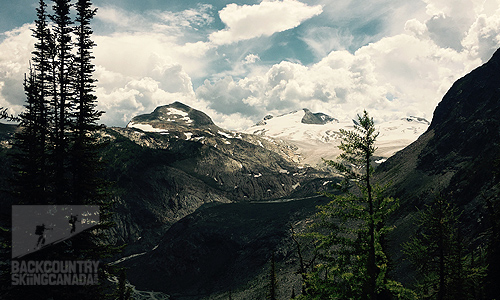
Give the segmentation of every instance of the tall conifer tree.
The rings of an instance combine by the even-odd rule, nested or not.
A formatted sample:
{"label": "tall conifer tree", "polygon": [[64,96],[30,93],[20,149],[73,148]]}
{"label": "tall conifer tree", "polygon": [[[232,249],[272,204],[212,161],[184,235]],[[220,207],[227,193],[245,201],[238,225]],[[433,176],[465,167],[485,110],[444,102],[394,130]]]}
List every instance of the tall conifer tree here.
{"label": "tall conifer tree", "polygon": [[52,36],[47,23],[48,16],[45,2],[40,0],[35,22],[36,26],[33,30],[33,36],[36,40],[33,53],[33,64],[27,77],[25,75],[24,87],[27,99],[24,112],[19,116],[21,131],[16,137],[14,151],[14,167],[18,173],[14,183],[18,197],[25,203],[36,204],[47,204],[51,187],[49,181],[50,175],[48,164],[50,121],[48,97],[48,85],[50,69],[50,54],[53,50]]}
{"label": "tall conifer tree", "polygon": [[[458,209],[449,201],[442,197],[438,197],[420,213],[418,221],[418,230],[416,235],[403,245],[405,253],[418,272],[419,278],[416,290],[421,298],[442,300],[449,299],[475,299],[474,289],[478,283],[483,281],[485,274],[485,267],[480,265],[476,266],[474,260],[467,265],[464,243],[459,233],[459,218]],[[473,256],[467,258],[473,260]]]}
{"label": "tall conifer tree", "polygon": [[[47,15],[45,2],[40,0],[37,15],[36,28],[33,33],[36,41],[33,57],[34,64],[25,80],[24,86],[27,98],[25,111],[20,115],[22,131],[16,138],[16,153],[14,166],[19,174],[14,181],[19,186],[17,190],[23,201],[18,202],[27,204],[100,205],[100,223],[91,230],[83,231],[60,243],[33,254],[45,259],[86,260],[101,260],[114,254],[120,248],[105,244],[104,230],[112,226],[110,217],[111,196],[105,192],[106,184],[100,177],[99,146],[97,122],[102,113],[96,110],[97,97],[93,95],[95,81],[92,76],[94,70],[92,51],[94,44],[91,38],[90,22],[96,12],[89,0],[78,0],[74,6],[67,0],[53,0],[52,13]],[[28,289],[13,289],[11,295],[16,299],[26,298],[81,299],[102,299],[111,267],[101,262],[99,266],[99,286],[61,286],[56,288],[39,286]],[[76,8],[76,26],[72,27],[71,8]],[[53,21],[49,29],[47,18]]]}
{"label": "tall conifer tree", "polygon": [[38,72],[36,78],[36,82],[38,93],[37,95],[38,99],[36,103],[38,133],[39,137],[37,140],[39,152],[38,164],[39,164],[40,197],[41,203],[46,203],[51,189],[49,182],[50,175],[49,168],[48,155],[50,151],[49,144],[51,117],[49,107],[49,88],[51,64],[51,55],[55,50],[52,35],[47,23],[48,17],[44,0],[39,0],[39,6],[37,9],[37,20],[35,21],[36,27],[33,31],[33,35],[37,41],[34,46],[33,57],[34,67]]}
{"label": "tall conifer tree", "polygon": [[93,8],[90,0],[78,0],[76,7],[77,14],[76,19],[76,27],[73,29],[76,36],[75,46],[77,50],[74,66],[75,70],[74,91],[75,89],[74,102],[74,121],[72,155],[73,187],[74,200],[78,203],[88,203],[99,196],[99,182],[95,182],[98,178],[97,174],[99,166],[97,151],[97,145],[95,141],[95,134],[100,127],[97,123],[102,113],[96,109],[97,101],[97,97],[93,94],[95,86],[92,75],[94,71],[92,49],[95,45],[91,38],[92,30],[89,23],[97,11]]}
{"label": "tall conifer tree", "polygon": [[41,204],[43,199],[39,199],[42,195],[43,185],[41,178],[40,161],[40,155],[42,151],[40,141],[40,127],[38,123],[39,117],[39,112],[37,111],[39,98],[39,93],[36,75],[32,67],[30,67],[30,71],[24,80],[24,87],[26,98],[25,110],[19,115],[20,121],[21,131],[16,134],[13,147],[13,155],[15,176],[13,183],[14,192],[19,200],[21,204]]}
{"label": "tall conifer tree", "polygon": [[53,140],[54,148],[53,154],[54,168],[54,181],[55,185],[54,192],[56,203],[66,203],[69,195],[69,175],[67,171],[69,162],[68,155],[68,146],[69,144],[68,135],[71,129],[71,118],[73,90],[72,91],[73,69],[72,39],[71,35],[73,30],[70,14],[70,9],[71,5],[69,0],[54,0],[53,8],[54,14],[50,16],[54,24],[54,34],[57,47],[55,60],[56,74],[55,82],[57,87],[53,98],[54,122],[53,128],[54,128]]}
{"label": "tall conifer tree", "polygon": [[376,149],[375,142],[378,135],[375,131],[374,121],[365,110],[363,115],[359,116],[353,132],[341,129],[341,144],[338,148],[343,151],[336,161],[325,161],[345,178],[339,186],[341,194],[324,194],[334,199],[329,204],[320,207],[319,220],[313,226],[313,232],[309,235],[316,240],[316,249],[318,256],[318,263],[314,271],[308,275],[306,295],[302,295],[299,299],[382,299],[384,294],[402,288],[400,284],[387,278],[387,267],[388,261],[382,241],[389,228],[384,223],[389,214],[394,211],[397,206],[397,200],[383,196],[384,189],[372,183],[372,175],[374,170],[371,165],[371,160]]}

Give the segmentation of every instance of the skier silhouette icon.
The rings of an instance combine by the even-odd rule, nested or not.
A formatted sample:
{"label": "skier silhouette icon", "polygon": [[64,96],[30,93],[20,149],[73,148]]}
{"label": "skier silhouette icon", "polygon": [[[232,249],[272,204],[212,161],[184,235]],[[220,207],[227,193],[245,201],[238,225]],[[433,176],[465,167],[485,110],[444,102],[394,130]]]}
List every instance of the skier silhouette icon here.
{"label": "skier silhouette icon", "polygon": [[40,248],[44,246],[46,240],[45,235],[45,231],[48,230],[52,230],[52,228],[48,228],[44,226],[46,225],[44,224],[40,225],[37,225],[35,230],[35,234],[38,235],[39,235],[39,237],[36,244],[35,249]]}
{"label": "skier silhouette icon", "polygon": [[71,229],[70,234],[73,234],[76,230],[76,223],[78,220],[78,214],[76,215],[71,215],[69,220],[69,224],[70,223],[72,228]]}

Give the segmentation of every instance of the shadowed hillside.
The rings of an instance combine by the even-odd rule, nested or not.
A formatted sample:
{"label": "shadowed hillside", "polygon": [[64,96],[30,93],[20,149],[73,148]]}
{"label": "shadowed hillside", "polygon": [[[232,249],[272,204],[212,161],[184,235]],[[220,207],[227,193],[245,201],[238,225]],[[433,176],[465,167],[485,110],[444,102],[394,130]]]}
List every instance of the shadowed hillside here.
{"label": "shadowed hillside", "polygon": [[408,271],[406,262],[402,260],[399,244],[407,239],[414,231],[412,227],[416,211],[440,194],[448,198],[464,211],[461,217],[463,234],[468,245],[472,248],[484,243],[485,235],[478,235],[491,226],[485,200],[498,193],[498,180],[495,175],[498,170],[498,160],[500,155],[500,52],[498,50],[489,61],[454,83],[434,112],[434,117],[428,130],[416,141],[389,159],[377,169],[377,176],[380,180],[393,183],[389,193],[401,199],[401,207],[394,218],[394,223],[398,226],[391,236],[393,244],[397,277],[404,281],[411,281],[411,275]]}

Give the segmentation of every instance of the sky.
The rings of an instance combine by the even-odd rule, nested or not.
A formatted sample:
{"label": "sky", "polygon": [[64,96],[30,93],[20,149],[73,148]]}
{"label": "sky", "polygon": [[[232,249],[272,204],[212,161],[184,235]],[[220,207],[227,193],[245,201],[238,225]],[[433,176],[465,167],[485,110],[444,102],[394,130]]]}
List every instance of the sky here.
{"label": "sky", "polygon": [[[500,45],[500,0],[248,0],[244,1],[126,0],[93,0],[98,10],[92,23],[94,42],[96,92],[100,110],[106,111],[100,121],[109,126],[125,126],[133,116],[151,112],[158,106],[178,101],[205,112],[221,127],[236,130],[247,129],[268,114],[277,115],[304,108],[328,114],[340,120],[349,120],[366,109],[377,123],[407,116],[426,117],[430,122],[435,107],[455,81],[488,60]],[[0,5],[0,107],[8,107],[12,114],[22,112],[25,98],[21,82],[28,69],[34,42],[31,36],[38,0],[2,1]]]}

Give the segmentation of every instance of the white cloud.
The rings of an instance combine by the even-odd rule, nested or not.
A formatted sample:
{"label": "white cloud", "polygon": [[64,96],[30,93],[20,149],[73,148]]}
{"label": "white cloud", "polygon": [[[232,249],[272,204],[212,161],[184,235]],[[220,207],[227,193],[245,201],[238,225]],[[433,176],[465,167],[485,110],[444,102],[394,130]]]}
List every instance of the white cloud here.
{"label": "white cloud", "polygon": [[475,8],[483,2],[483,0],[423,0],[426,4],[426,11],[429,16],[441,15],[454,16],[455,18],[466,19],[473,19],[476,11]]}
{"label": "white cloud", "polygon": [[246,5],[240,6],[234,3],[228,5],[218,13],[222,22],[226,25],[226,29],[212,33],[209,38],[211,42],[217,45],[229,44],[262,36],[269,36],[277,32],[281,32],[299,26],[303,21],[320,14],[322,11],[322,6],[310,6],[295,0],[267,1],[266,0],[256,5]]}
{"label": "white cloud", "polygon": [[163,11],[165,12],[156,12],[157,16],[167,24],[172,26],[185,27],[183,28],[192,27],[198,28],[199,27],[206,26],[214,21],[214,18],[211,13],[213,6],[209,4],[200,4],[194,9],[188,9],[183,11],[177,12]]}
{"label": "white cloud", "polygon": [[107,89],[103,87],[98,87],[96,91],[99,101],[98,109],[102,110],[106,112],[100,120],[108,125],[124,126],[130,119],[139,114],[148,113],[154,110],[157,106],[169,104],[175,101],[180,101],[186,103],[195,103],[193,94],[182,92],[168,92],[161,88],[161,82],[155,80],[149,77],[145,77],[138,79],[129,79],[127,83],[122,87]]}
{"label": "white cloud", "polygon": [[6,38],[0,43],[0,107],[5,107],[9,108],[9,113],[14,114],[18,114],[22,112],[25,99],[23,88],[23,82],[24,74],[28,72],[30,59],[33,48],[34,40],[31,36],[32,33],[30,29],[35,25],[31,24],[26,24],[21,27],[5,33],[4,34]]}
{"label": "white cloud", "polygon": [[472,56],[481,58],[483,61],[489,58],[494,51],[500,46],[500,13],[498,10],[497,13],[489,17],[485,14],[480,14],[467,33],[465,38],[462,41],[462,45],[469,51]]}
{"label": "white cloud", "polygon": [[114,6],[105,6],[99,7],[95,19],[104,23],[106,27],[112,27],[112,31],[125,32],[153,32],[166,34],[176,37],[184,37],[186,33],[196,31],[212,23],[214,19],[212,12],[213,7],[209,4],[200,4],[194,8],[177,12],[163,11],[148,11],[142,14],[136,14]]}
{"label": "white cloud", "polygon": [[406,22],[404,28],[408,33],[410,33],[418,38],[422,37],[426,34],[428,30],[426,25],[416,19],[411,19],[407,21]]}
{"label": "white cloud", "polygon": [[243,61],[243,64],[253,64],[260,60],[260,57],[258,55],[254,54],[248,54]]}
{"label": "white cloud", "polygon": [[353,34],[343,29],[322,26],[320,27],[316,27],[308,28],[301,38],[311,48],[314,53],[316,57],[322,58],[328,55],[331,51],[340,50],[347,50],[352,44],[354,39]]}
{"label": "white cloud", "polygon": [[[106,112],[100,121],[110,125],[124,126],[131,118],[139,113],[150,112],[158,105],[167,104],[177,100],[193,103],[194,95],[191,79],[184,67],[190,68],[190,72],[198,72],[202,74],[205,66],[198,50],[198,45],[189,44],[185,45],[177,45],[172,39],[156,33],[135,34],[131,33],[118,33],[110,36],[96,36],[95,40],[98,45],[94,50],[96,70],[94,75],[97,81],[98,108]],[[5,34],[6,38],[0,43],[0,106],[11,108],[9,113],[18,114],[22,111],[25,100],[22,82],[24,75],[28,70],[34,40],[31,36],[32,25],[28,24]],[[201,47],[201,52],[206,51]]]}
{"label": "white cloud", "polygon": [[454,81],[480,64],[481,60],[471,57],[467,51],[458,52],[450,48],[445,49],[438,46],[429,38],[420,38],[407,34],[402,34],[397,36],[386,38],[361,48],[353,54],[346,51],[334,51],[314,65],[306,66],[298,63],[282,62],[271,67],[265,72],[251,75],[239,80],[228,78],[213,82],[207,82],[196,90],[197,97],[211,103],[209,107],[226,114],[238,113],[250,120],[255,121],[269,112],[279,114],[306,107],[316,111],[321,111],[341,119],[349,119],[366,109],[379,121],[394,119],[409,115],[416,115],[431,119],[435,107]]}
{"label": "white cloud", "polygon": [[[261,36],[265,36],[296,27],[324,10],[330,12],[337,7],[330,2],[321,0],[322,6],[302,3],[295,0],[264,1],[257,5],[229,5],[219,12],[226,29],[210,34],[214,20],[213,6],[207,5],[179,12],[152,11],[140,15],[109,7],[100,8],[97,18],[105,28],[93,37],[98,46],[94,50],[99,108],[106,111],[101,121],[109,125],[123,125],[136,115],[151,112],[155,107],[178,100],[206,112],[220,125],[231,129],[244,128],[269,113],[279,114],[306,107],[314,111],[322,111],[338,118],[351,118],[366,108],[377,120],[386,120],[408,114],[417,115],[431,119],[434,108],[454,81],[490,58],[494,50],[500,46],[500,0],[425,0],[426,8],[420,2],[420,11],[395,17],[400,24],[399,31],[388,25],[389,29],[398,33],[365,45],[352,54],[344,50],[360,39],[354,33],[333,28],[327,21],[319,26],[309,23],[298,32],[300,39],[308,44],[316,58],[316,62],[306,66],[297,60],[270,64],[264,39],[243,43],[236,42]],[[28,69],[33,43],[29,24],[6,33],[0,43],[0,105],[10,107],[14,113],[19,113],[25,100],[22,84],[23,75]],[[194,91],[192,81],[201,82],[212,77]],[[351,1],[340,7],[344,13],[356,1]],[[355,13],[359,19],[364,12],[360,10]],[[111,28],[112,34],[104,33]]]}
{"label": "white cloud", "polygon": [[144,17],[136,14],[130,13],[124,10],[113,7],[105,6],[98,8],[98,14],[96,14],[95,19],[103,22],[110,25],[123,29],[130,29],[144,26],[147,21]]}

